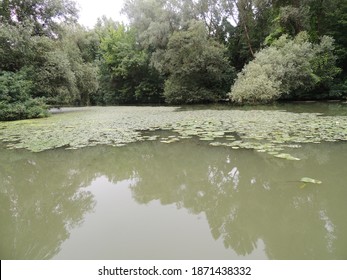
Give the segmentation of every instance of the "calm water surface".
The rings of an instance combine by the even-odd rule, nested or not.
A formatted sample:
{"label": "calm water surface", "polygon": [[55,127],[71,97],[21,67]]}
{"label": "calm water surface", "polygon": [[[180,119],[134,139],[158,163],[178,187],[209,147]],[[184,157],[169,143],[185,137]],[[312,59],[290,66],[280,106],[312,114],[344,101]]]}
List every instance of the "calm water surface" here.
{"label": "calm water surface", "polygon": [[[289,161],[251,150],[234,150],[224,147],[212,147],[195,139],[169,144],[154,142],[142,142],[119,148],[101,146],[71,151],[62,149],[33,153],[21,150],[6,150],[0,147],[0,259],[347,259],[347,169],[346,165],[347,143],[314,144],[290,151],[293,156],[301,157],[302,161]],[[301,177],[309,177],[323,181],[321,185],[309,184],[302,188]]]}

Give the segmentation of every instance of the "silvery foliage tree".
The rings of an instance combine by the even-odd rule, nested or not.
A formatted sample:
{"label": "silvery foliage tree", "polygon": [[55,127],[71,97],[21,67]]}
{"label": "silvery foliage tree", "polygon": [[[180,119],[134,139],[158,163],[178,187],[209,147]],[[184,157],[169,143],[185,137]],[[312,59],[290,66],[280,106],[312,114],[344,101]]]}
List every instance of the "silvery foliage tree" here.
{"label": "silvery foliage tree", "polygon": [[171,36],[176,31],[187,29],[191,20],[200,21],[204,23],[208,36],[220,40],[225,39],[225,26],[223,22],[228,19],[231,20],[230,13],[234,13],[232,1],[222,0],[132,0],[126,0],[123,11],[129,18],[131,26],[137,30],[138,40],[142,46],[150,51],[151,55],[151,62],[161,73],[163,70],[163,62],[165,53]]}
{"label": "silvery foliage tree", "polygon": [[223,42],[224,33],[223,22],[232,10],[226,0],[126,0],[124,10],[130,20],[131,25],[137,32],[137,39],[140,46],[148,51],[150,64],[158,71],[165,82],[164,89],[165,100],[170,103],[191,103],[217,100],[225,97],[233,77],[233,71],[226,57],[226,48],[218,42]]}
{"label": "silvery foliage tree", "polygon": [[78,10],[74,1],[68,0],[2,0],[0,3],[0,22],[12,25],[17,25],[25,22],[29,22],[33,24],[33,35],[47,36],[56,38],[56,37],[60,30],[60,22],[72,23],[76,23],[78,16]]}
{"label": "silvery foliage tree", "polygon": [[327,36],[323,36],[319,44],[314,44],[309,42],[307,32],[300,32],[294,39],[290,39],[287,35],[283,35],[270,46],[263,49],[255,54],[255,59],[248,63],[238,75],[236,82],[231,89],[230,97],[234,103],[246,103],[251,104],[266,103],[283,98],[291,94],[310,91],[314,89],[315,87],[329,83],[339,71],[335,64],[336,58],[333,53],[334,48],[333,39]]}

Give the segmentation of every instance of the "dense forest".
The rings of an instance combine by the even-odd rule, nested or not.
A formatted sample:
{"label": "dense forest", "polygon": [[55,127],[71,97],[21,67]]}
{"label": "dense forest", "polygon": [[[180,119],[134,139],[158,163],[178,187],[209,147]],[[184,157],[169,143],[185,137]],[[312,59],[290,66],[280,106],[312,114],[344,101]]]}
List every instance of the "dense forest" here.
{"label": "dense forest", "polygon": [[252,104],[267,103],[280,100],[342,99],[347,98],[347,0],[126,0],[122,12],[128,17],[129,25],[104,17],[100,18],[92,30],[78,24],[78,11],[74,2],[67,0],[0,0],[0,120],[11,120],[46,116],[50,106],[78,106],[132,104],[188,104],[227,101],[233,104]]}

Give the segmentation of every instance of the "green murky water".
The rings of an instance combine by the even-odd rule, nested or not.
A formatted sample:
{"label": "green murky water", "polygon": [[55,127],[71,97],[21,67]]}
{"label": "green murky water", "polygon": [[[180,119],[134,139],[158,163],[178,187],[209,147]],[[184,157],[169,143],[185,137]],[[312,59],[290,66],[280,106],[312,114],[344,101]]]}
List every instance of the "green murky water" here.
{"label": "green murky water", "polygon": [[[0,259],[347,259],[347,169],[346,164],[347,142],[304,143],[301,148],[287,148],[286,152],[302,160],[294,161],[277,158],[269,154],[242,148],[237,150],[224,146],[211,146],[208,141],[201,141],[195,137],[168,144],[162,143],[158,140],[131,143],[123,147],[101,146],[81,148],[76,150],[56,149],[35,153],[20,149],[10,150],[0,147]],[[322,181],[321,184],[303,184],[300,180],[303,176]]]}

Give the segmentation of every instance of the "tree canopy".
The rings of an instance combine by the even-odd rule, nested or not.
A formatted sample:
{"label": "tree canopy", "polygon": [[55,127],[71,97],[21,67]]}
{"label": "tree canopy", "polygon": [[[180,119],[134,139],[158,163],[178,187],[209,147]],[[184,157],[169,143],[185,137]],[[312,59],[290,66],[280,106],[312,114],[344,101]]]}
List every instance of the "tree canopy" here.
{"label": "tree canopy", "polygon": [[242,71],[238,74],[238,78],[232,88],[230,96],[234,102],[241,103],[247,103],[252,104],[265,103],[282,98],[287,98],[292,95],[300,96],[313,91],[317,92],[320,87],[328,88],[334,77],[339,73],[340,69],[335,66],[336,57],[333,53],[334,47],[332,38],[327,36],[322,37],[320,44],[315,44],[309,43],[307,32],[300,32],[294,39],[290,39],[287,35],[283,35],[270,46],[263,49],[255,54],[255,59],[246,65]]}
{"label": "tree canopy", "polygon": [[208,37],[208,32],[202,23],[197,21],[192,21],[187,30],[177,31],[170,37],[161,68],[166,73],[168,78],[165,83],[164,94],[167,102],[176,104],[189,103],[194,103],[210,101],[217,101],[225,98],[228,86],[230,86],[233,75],[233,69],[229,64],[225,52],[225,47],[216,41]]}
{"label": "tree canopy", "polygon": [[[149,104],[167,103],[172,104],[199,103],[224,101],[229,98],[232,102],[253,104],[270,102],[281,99],[308,99],[347,98],[347,43],[345,32],[347,25],[347,2],[343,0],[205,0],[126,0],[122,11],[129,18],[129,24],[125,25],[102,16],[93,28],[87,28],[78,24],[78,11],[73,0],[0,0],[0,119],[7,120],[45,116],[47,106],[78,105]],[[33,114],[29,112],[30,106],[40,109]]]}

